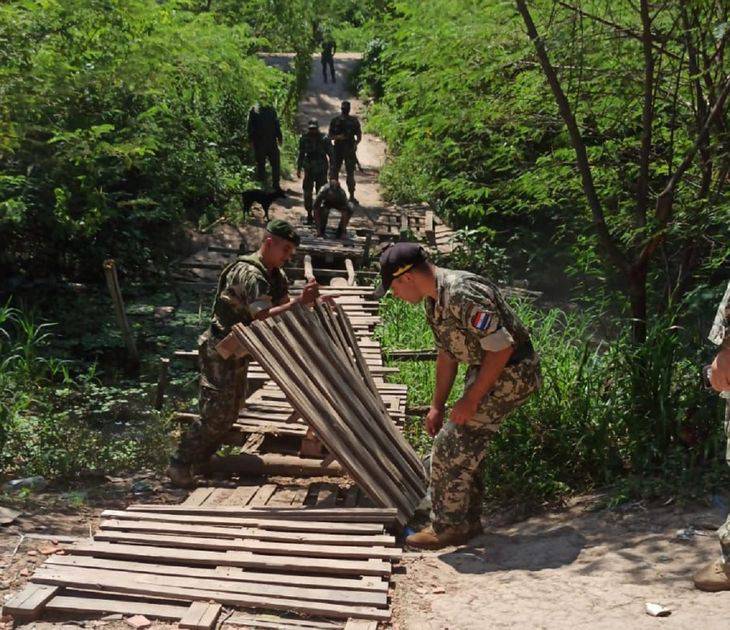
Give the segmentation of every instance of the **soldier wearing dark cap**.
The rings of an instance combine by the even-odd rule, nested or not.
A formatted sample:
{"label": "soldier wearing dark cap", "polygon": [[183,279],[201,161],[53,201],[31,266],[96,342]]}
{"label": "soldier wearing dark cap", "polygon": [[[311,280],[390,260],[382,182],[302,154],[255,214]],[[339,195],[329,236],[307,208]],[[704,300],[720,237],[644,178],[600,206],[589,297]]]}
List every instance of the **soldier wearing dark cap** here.
{"label": "soldier wearing dark cap", "polygon": [[[424,301],[426,318],[433,332],[438,352],[436,363],[436,384],[430,409],[425,420],[426,430],[434,439],[431,462],[431,526],[407,538],[406,543],[415,548],[439,548],[464,542],[481,531],[481,489],[479,469],[489,443],[508,414],[523,403],[541,384],[539,357],[533,349],[527,329],[507,304],[498,289],[490,280],[468,272],[437,267],[427,260],[424,250],[416,243],[400,242],[388,247],[380,257],[382,284],[375,295],[382,296],[389,288],[396,297],[414,304]],[[446,421],[446,402],[457,374],[459,363],[468,364],[463,395],[453,406]]]}
{"label": "soldier wearing dark cap", "polygon": [[319,122],[315,119],[310,119],[307,132],[301,135],[299,143],[299,149],[297,163],[297,177],[301,177],[302,168],[304,172],[303,187],[304,205],[307,212],[307,223],[311,224],[313,220],[312,214],[313,202],[313,189],[319,192],[320,188],[326,184],[329,165],[332,159],[332,145],[328,136],[319,131]]}
{"label": "soldier wearing dark cap", "polygon": [[330,70],[331,81],[335,83],[334,55],[336,51],[336,42],[329,36],[327,36],[322,43],[321,60],[324,82],[327,83],[327,70]]}
{"label": "soldier wearing dark cap", "polygon": [[337,178],[331,177],[329,183],[322,188],[318,193],[313,205],[315,226],[317,231],[317,235],[325,238],[330,209],[334,209],[340,211],[340,220],[336,234],[337,239],[343,238],[346,234],[346,228],[354,211],[353,205],[348,199]]}
{"label": "soldier wearing dark cap", "polygon": [[253,321],[276,315],[287,310],[296,303],[311,304],[318,298],[318,285],[311,280],[296,299],[290,299],[287,279],[281,268],[291,258],[301,239],[288,222],[274,219],[268,223],[263,241],[257,252],[239,258],[224,268],[220,275],[209,328],[199,339],[200,383],[199,399],[200,417],[192,423],[183,436],[167,472],[174,484],[183,487],[194,486],[191,468],[204,463],[219,449],[222,440],[236,420],[245,391],[248,357],[223,359],[216,350],[217,344],[228,335],[234,324],[248,325]]}
{"label": "soldier wearing dark cap", "polygon": [[257,103],[250,109],[248,118],[247,131],[255,156],[257,179],[264,185],[266,180],[266,162],[269,162],[272,173],[272,189],[280,194],[285,195],[280,186],[280,156],[279,147],[282,143],[283,138],[279,120],[274,107]]}
{"label": "soldier wearing dark cap", "polygon": [[332,162],[331,177],[338,177],[343,163],[345,163],[347,188],[350,196],[349,200],[353,203],[358,203],[354,195],[355,187],[355,179],[354,175],[357,162],[357,147],[362,138],[360,122],[355,116],[350,115],[351,107],[349,101],[342,101],[341,106],[341,114],[331,121],[329,129],[329,135],[334,144],[334,157]]}

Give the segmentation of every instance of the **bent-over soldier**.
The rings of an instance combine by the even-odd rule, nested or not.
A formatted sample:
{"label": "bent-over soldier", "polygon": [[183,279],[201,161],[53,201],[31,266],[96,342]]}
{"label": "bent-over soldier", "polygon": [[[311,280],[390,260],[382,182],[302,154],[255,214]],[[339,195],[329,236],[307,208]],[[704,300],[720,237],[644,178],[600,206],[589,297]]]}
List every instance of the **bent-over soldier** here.
{"label": "bent-over soldier", "polygon": [[318,193],[313,205],[315,226],[317,231],[317,235],[324,238],[326,234],[326,228],[330,210],[333,209],[340,211],[340,219],[336,234],[336,238],[341,239],[346,235],[346,229],[350,219],[354,212],[353,204],[348,200],[347,196],[341,187],[337,178],[331,177],[329,183],[322,188]]}
{"label": "bent-over soldier", "polygon": [[318,285],[313,280],[307,284],[300,296],[292,300],[289,295],[287,278],[281,268],[290,259],[301,239],[288,222],[273,219],[267,225],[265,236],[257,252],[239,258],[224,268],[220,275],[209,328],[199,339],[200,384],[199,397],[200,417],[192,423],[184,434],[167,470],[168,475],[176,486],[193,487],[192,468],[206,463],[219,448],[222,440],[236,421],[245,392],[248,357],[223,359],[216,350],[217,344],[228,335],[235,324],[249,325],[252,321],[266,318],[281,313],[297,303],[310,304],[318,298]]}
{"label": "bent-over soldier", "polygon": [[[528,330],[507,304],[497,287],[490,280],[468,272],[437,267],[427,260],[424,250],[416,243],[400,242],[385,248],[380,259],[382,283],[376,295],[381,296],[390,288],[396,297],[414,304],[424,301],[426,318],[433,332],[437,349],[435,392],[425,422],[427,432],[434,438],[431,462],[431,491],[432,509],[430,526],[407,538],[407,545],[418,548],[437,548],[462,543],[481,532],[482,487],[478,473],[488,445],[507,415],[526,401],[541,385],[539,358],[532,346]],[[445,406],[456,376],[459,363],[467,364],[464,393],[454,405],[445,424]]]}
{"label": "bent-over soldier", "polygon": [[[728,439],[726,449],[726,461],[730,465],[730,281],[719,306],[708,339],[719,348],[707,375],[711,386],[716,391],[721,392],[721,396],[725,399],[725,430]],[[713,592],[730,590],[730,515],[718,531],[721,550],[720,558],[702,569],[694,576],[694,585],[700,590]]]}
{"label": "bent-over soldier", "polygon": [[301,177],[302,171],[304,171],[303,188],[304,204],[307,214],[306,222],[310,225],[313,221],[312,213],[313,205],[313,189],[319,192],[320,188],[326,184],[327,180],[329,165],[332,158],[332,145],[329,137],[320,131],[318,121],[314,118],[309,120],[307,132],[302,134],[300,138],[297,165],[297,177]]}

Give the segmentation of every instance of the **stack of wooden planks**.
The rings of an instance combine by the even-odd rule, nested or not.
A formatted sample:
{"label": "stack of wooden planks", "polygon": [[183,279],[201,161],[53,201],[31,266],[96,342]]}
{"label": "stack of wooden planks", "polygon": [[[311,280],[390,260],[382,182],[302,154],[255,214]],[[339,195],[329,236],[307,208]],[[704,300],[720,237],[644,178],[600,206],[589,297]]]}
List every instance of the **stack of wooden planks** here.
{"label": "stack of wooden planks", "polygon": [[223,355],[248,352],[263,366],[304,420],[310,424],[327,448],[369,496],[376,506],[397,507],[399,524],[405,525],[426,492],[425,472],[414,450],[394,425],[358,345],[356,333],[342,307],[323,303],[311,311],[299,305],[277,317],[255,322],[249,326],[235,325],[232,332],[218,347]]}
{"label": "stack of wooden planks", "polygon": [[387,620],[390,616],[388,590],[392,564],[402,553],[384,527],[396,518],[396,510],[356,508],[251,508],[133,505],[126,511],[103,511],[100,528],[91,540],[70,548],[68,555],[53,555],[35,572],[26,588],[5,604],[3,612],[19,619],[35,619],[43,609],[70,612],[113,612],[180,621],[182,627],[213,628],[222,606],[287,611],[339,619]]}

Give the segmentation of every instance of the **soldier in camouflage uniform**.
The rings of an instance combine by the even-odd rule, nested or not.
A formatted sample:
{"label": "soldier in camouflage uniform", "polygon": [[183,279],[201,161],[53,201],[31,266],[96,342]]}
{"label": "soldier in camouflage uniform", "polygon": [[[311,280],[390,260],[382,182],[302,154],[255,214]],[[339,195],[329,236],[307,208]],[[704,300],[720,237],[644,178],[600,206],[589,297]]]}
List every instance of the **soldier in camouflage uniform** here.
{"label": "soldier in camouflage uniform", "polygon": [[216,350],[217,344],[229,334],[233,325],[239,323],[246,325],[257,319],[261,319],[281,313],[296,303],[310,304],[318,297],[318,287],[314,281],[310,282],[299,297],[293,300],[289,297],[287,279],[281,268],[291,257],[299,242],[299,237],[290,224],[279,219],[268,222],[265,236],[259,250],[253,254],[241,257],[224,268],[220,275],[209,329],[199,338],[200,380],[199,402],[200,418],[193,422],[183,436],[167,471],[174,484],[183,487],[194,486],[191,467],[205,463],[216,451],[236,420],[245,392],[248,357],[223,359]]}
{"label": "soldier in camouflage uniform", "polygon": [[[726,460],[730,465],[730,281],[719,307],[708,339],[720,348],[709,370],[709,384],[725,398],[725,429],[728,440],[726,450]],[[716,561],[705,567],[694,576],[694,584],[700,590],[713,592],[718,591],[730,590],[730,515],[718,531],[721,549],[721,557]]]}
{"label": "soldier in camouflage uniform", "polygon": [[331,36],[327,36],[322,43],[321,56],[321,61],[324,83],[327,83],[327,71],[329,67],[332,83],[336,82],[335,76],[334,59],[334,55],[336,51],[336,44]]}
{"label": "soldier in camouflage uniform", "polygon": [[360,122],[355,116],[350,115],[351,107],[349,101],[342,101],[341,106],[341,115],[332,119],[329,129],[329,135],[334,144],[334,154],[330,176],[338,178],[343,162],[345,163],[347,187],[350,195],[349,200],[353,203],[358,203],[354,195],[355,187],[355,169],[358,162],[357,157],[357,147],[362,138]]}
{"label": "soldier in camouflage uniform", "polygon": [[326,236],[326,228],[330,210],[333,209],[340,211],[340,221],[336,233],[336,238],[340,239],[346,237],[346,229],[350,219],[354,212],[354,206],[348,199],[345,193],[342,189],[337,178],[332,177],[327,185],[324,186],[318,193],[313,205],[315,226],[317,231],[317,235],[323,238]]}
{"label": "soldier in camouflage uniform", "polygon": [[313,202],[313,189],[319,192],[320,188],[326,184],[328,173],[328,168],[332,158],[332,145],[330,139],[324,134],[319,131],[319,122],[315,119],[310,119],[307,132],[301,135],[299,143],[299,148],[297,164],[297,177],[301,177],[302,168],[304,172],[303,186],[304,204],[307,214],[307,223],[311,224],[313,220],[312,212]]}
{"label": "soldier in camouflage uniform", "polygon": [[[436,367],[436,386],[430,410],[425,421],[427,430],[434,439],[431,463],[431,526],[407,538],[407,544],[417,548],[438,548],[464,542],[481,531],[481,489],[479,469],[489,443],[508,414],[527,400],[541,385],[539,357],[534,351],[526,328],[507,304],[496,286],[490,281],[472,273],[436,267],[427,261],[423,250],[418,244],[401,242],[387,248],[380,258],[383,283],[377,293],[382,296],[390,287],[395,296],[411,303],[423,301],[427,320],[433,331],[438,352]],[[463,396],[454,406],[444,427],[445,404],[453,385],[460,362],[468,365]]]}

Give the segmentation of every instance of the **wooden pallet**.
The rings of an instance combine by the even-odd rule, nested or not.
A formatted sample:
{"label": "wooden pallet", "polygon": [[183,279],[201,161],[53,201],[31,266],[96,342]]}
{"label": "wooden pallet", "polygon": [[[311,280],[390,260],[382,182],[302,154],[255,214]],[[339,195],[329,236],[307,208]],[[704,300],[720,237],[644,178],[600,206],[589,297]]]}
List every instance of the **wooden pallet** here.
{"label": "wooden pallet", "polygon": [[135,614],[181,622],[181,627],[213,628],[222,606],[287,611],[336,619],[387,620],[390,616],[388,592],[392,563],[400,558],[402,553],[384,527],[395,517],[394,511],[358,508],[220,507],[137,505],[125,510],[103,511],[100,527],[91,541],[81,543],[68,550],[68,555],[52,556],[32,575],[31,582],[5,605],[3,612],[23,621],[37,618],[43,610]]}

